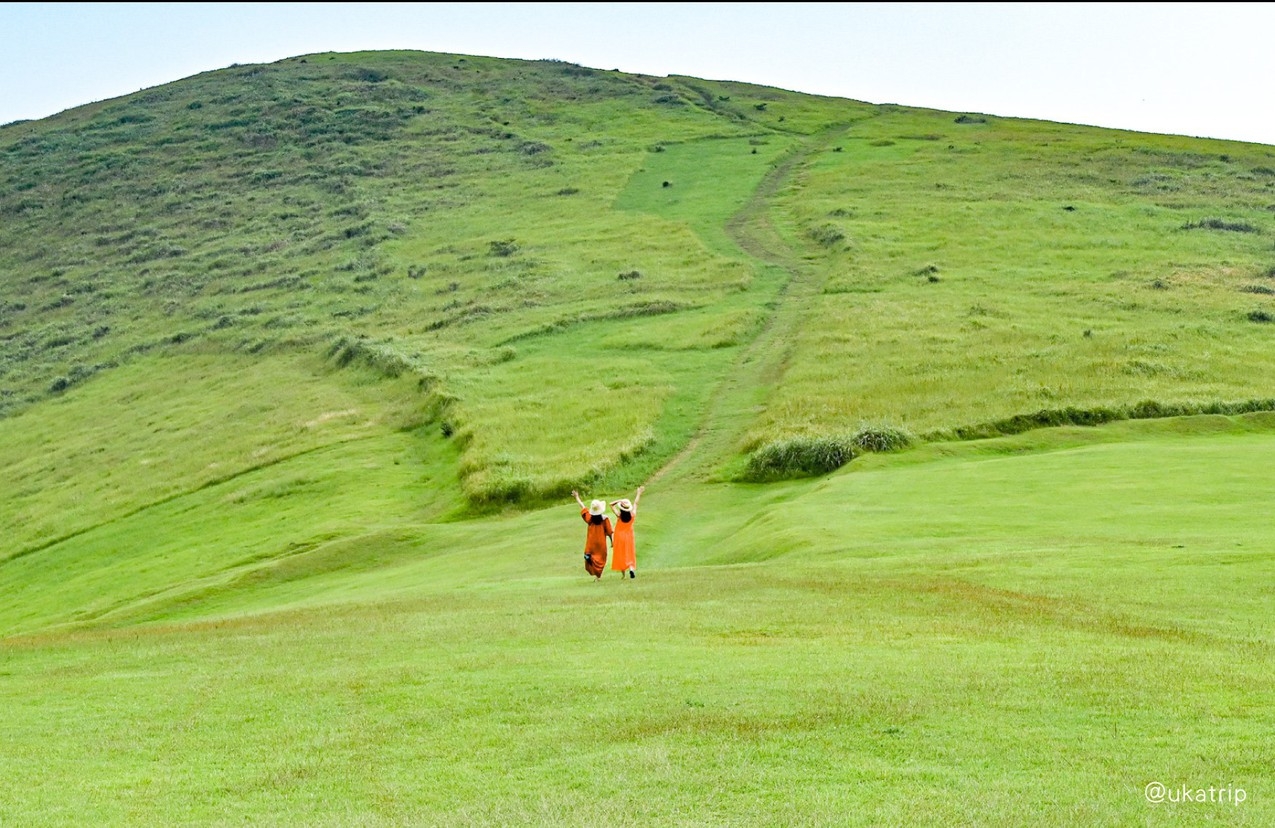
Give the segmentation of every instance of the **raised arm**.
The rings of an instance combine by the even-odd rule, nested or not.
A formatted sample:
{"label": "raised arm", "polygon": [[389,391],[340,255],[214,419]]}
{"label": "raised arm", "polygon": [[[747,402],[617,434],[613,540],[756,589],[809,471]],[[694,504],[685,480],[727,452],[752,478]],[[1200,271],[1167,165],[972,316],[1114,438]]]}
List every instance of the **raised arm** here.
{"label": "raised arm", "polygon": [[572,490],[571,494],[578,504],[581,509],[587,508],[580,497],[577,490]]}
{"label": "raised arm", "polygon": [[633,514],[636,515],[640,498],[644,490],[645,486],[639,486],[636,491],[635,496],[632,502],[633,508]]}

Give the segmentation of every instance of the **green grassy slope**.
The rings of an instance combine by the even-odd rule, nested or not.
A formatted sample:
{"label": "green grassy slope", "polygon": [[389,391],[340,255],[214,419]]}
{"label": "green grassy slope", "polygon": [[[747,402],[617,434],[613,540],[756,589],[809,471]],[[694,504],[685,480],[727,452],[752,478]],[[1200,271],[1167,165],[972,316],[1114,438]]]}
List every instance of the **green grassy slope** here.
{"label": "green grassy slope", "polygon": [[[635,350],[632,342],[668,341],[661,318],[683,349],[708,350],[738,344],[775,287],[748,292],[759,276],[722,235],[721,221],[742,203],[775,158],[821,121],[800,112],[784,122],[706,84],[627,76],[550,62],[528,63],[408,53],[309,56],[266,66],[234,67],[39,122],[8,125],[0,135],[4,279],[0,333],[6,340],[0,398],[11,413],[71,390],[102,372],[194,342],[228,352],[261,355],[298,349],[315,352],[346,340],[372,347],[385,362],[437,384],[465,456],[465,492],[474,501],[557,494],[661,440],[650,435],[678,383],[663,370],[631,382],[653,405],[635,413],[628,395],[597,392],[601,470],[580,461],[576,418],[547,422],[532,446],[506,426],[500,371],[539,376],[538,402],[549,409],[572,405],[579,371],[613,372],[614,356],[581,347],[580,337],[552,338],[582,321],[654,319],[654,334],[624,335],[607,350]],[[705,140],[664,203],[632,195],[643,176],[657,192],[663,183],[642,166],[656,149]],[[537,346],[558,356],[526,366],[499,366]],[[828,120],[866,109],[848,102],[829,102],[821,110]],[[752,88],[753,97],[801,101],[795,94]]]}
{"label": "green grassy slope", "polygon": [[[69,391],[101,372],[193,343],[233,353],[319,352],[343,342],[371,348],[384,365],[420,376],[449,415],[441,423],[461,442],[463,490],[476,503],[561,496],[575,484],[640,481],[624,464],[646,453],[644,472],[659,466],[697,425],[671,411],[706,404],[700,386],[668,365],[668,352],[729,350],[747,344],[777,311],[776,293],[795,278],[818,295],[797,297],[787,315],[801,320],[784,357],[765,372],[768,401],[735,451],[798,434],[839,434],[882,422],[928,435],[1048,409],[1122,407],[1146,400],[1182,407],[1267,399],[1271,382],[1259,358],[1268,340],[1274,162],[1270,148],[859,104],[734,84],[624,76],[565,64],[386,53],[313,56],[213,73],[3,131],[4,298],[0,300],[0,401],[11,413]],[[730,225],[770,175],[759,218],[779,231],[764,256]],[[511,393],[536,410],[565,412],[510,428]],[[588,458],[579,446],[584,411],[595,426]],[[719,376],[732,354],[704,355]],[[599,321],[606,333],[574,326]]]}
{"label": "green grassy slope", "polygon": [[836,150],[807,165],[782,202],[789,236],[841,237],[825,245],[826,275],[770,409],[756,427],[757,436],[853,428],[857,422],[890,422],[924,433],[969,426],[1045,409],[1119,407],[1145,400],[1182,405],[1269,397],[1275,381],[1268,359],[1275,290],[1275,149],[991,118],[966,124],[950,114],[896,110],[855,126]]}
{"label": "green grassy slope", "polygon": [[[234,578],[210,579],[185,596],[145,596],[79,632],[9,636],[4,645],[6,818],[19,823],[185,823],[670,825],[1141,824],[1262,824],[1269,820],[1271,693],[1269,507],[1260,474],[1275,453],[1270,420],[1215,420],[1185,428],[1108,427],[960,445],[939,457],[884,456],[820,482],[653,492],[643,500],[639,579],[588,581],[577,570],[579,523],[571,507],[352,538],[358,565],[321,545]],[[1142,788],[1150,781],[1245,789],[1243,806],[1148,806]],[[121,571],[99,582],[103,594],[128,595],[138,581]],[[180,525],[182,517],[157,511],[134,519],[133,530]],[[328,507],[341,510],[367,493],[328,491]],[[149,547],[151,562],[172,558],[159,542]]]}
{"label": "green grassy slope", "polygon": [[[1275,148],[874,105],[727,82],[633,76],[558,63],[392,52],[310,56],[222,70],[0,131],[0,584],[0,824],[613,825],[1260,825],[1272,822],[1272,599],[1267,470],[1275,456],[1271,366]],[[643,483],[636,580],[583,575],[580,518],[568,492],[619,498]],[[762,484],[743,481],[767,448],[844,442],[866,426],[913,436],[908,451],[861,454],[834,474]],[[1244,803],[1147,803],[1144,785],[1243,787]]]}

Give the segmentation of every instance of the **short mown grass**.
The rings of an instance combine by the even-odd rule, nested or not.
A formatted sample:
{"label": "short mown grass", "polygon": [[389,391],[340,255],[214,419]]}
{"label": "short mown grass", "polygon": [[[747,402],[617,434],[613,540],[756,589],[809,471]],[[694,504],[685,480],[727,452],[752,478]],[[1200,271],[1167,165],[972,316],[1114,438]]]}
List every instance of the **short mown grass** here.
{"label": "short mown grass", "polygon": [[[582,534],[573,505],[476,522],[392,527],[347,542],[273,550],[167,595],[148,595],[136,576],[160,564],[198,574],[161,545],[142,543],[126,565],[95,554],[98,589],[120,606],[88,626],[4,638],[5,788],[0,804],[7,821],[160,824],[227,821],[390,824],[984,824],[1262,824],[1268,815],[1270,663],[1266,498],[1260,478],[1275,448],[1266,418],[1197,418],[1074,430],[1060,449],[1050,432],[949,446],[945,453],[882,454],[816,484],[691,486],[645,494],[639,528],[639,578],[594,582],[576,569]],[[198,493],[120,524],[136,540],[157,529],[196,536],[199,497],[220,500],[247,481]],[[284,495],[281,514],[368,512],[367,489],[354,482]],[[1149,783],[1245,789],[1245,803],[1149,805],[1142,790]],[[327,461],[312,453],[262,474],[314,478]],[[626,781],[609,796],[595,795],[599,776],[613,771]],[[28,586],[67,580],[53,569],[24,578]]]}

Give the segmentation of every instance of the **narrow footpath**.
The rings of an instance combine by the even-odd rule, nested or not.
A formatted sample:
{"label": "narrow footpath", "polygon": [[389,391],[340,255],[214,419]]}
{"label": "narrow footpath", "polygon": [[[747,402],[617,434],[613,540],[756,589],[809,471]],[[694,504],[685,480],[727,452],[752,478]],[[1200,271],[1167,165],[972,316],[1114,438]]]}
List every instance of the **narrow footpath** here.
{"label": "narrow footpath", "polygon": [[746,431],[764,409],[769,392],[782,378],[794,344],[794,331],[821,288],[822,272],[807,262],[780,237],[769,216],[772,199],[812,155],[823,150],[848,129],[848,125],[837,125],[812,137],[767,174],[744,206],[727,221],[726,232],[743,253],[763,267],[781,269],[787,278],[776,299],[777,304],[753,340],[743,349],[710,398],[702,422],[688,444],[650,477],[645,485],[685,480],[704,482],[718,479],[723,466],[739,454]]}

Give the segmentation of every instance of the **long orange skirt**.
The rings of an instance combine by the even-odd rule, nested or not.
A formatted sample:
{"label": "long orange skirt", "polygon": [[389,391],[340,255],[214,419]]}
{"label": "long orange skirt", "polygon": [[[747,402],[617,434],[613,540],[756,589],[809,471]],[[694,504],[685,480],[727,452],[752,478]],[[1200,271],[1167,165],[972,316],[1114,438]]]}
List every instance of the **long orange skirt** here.
{"label": "long orange skirt", "polygon": [[614,529],[612,544],[612,558],[611,569],[621,572],[636,568],[634,525],[635,519],[626,522],[617,519]]}
{"label": "long orange skirt", "polygon": [[583,509],[580,513],[588,526],[587,531],[584,552],[587,557],[585,561],[585,569],[592,576],[599,577],[605,569],[607,558],[607,540],[612,534],[612,529],[609,519],[604,519],[601,524],[592,524],[587,509]]}

